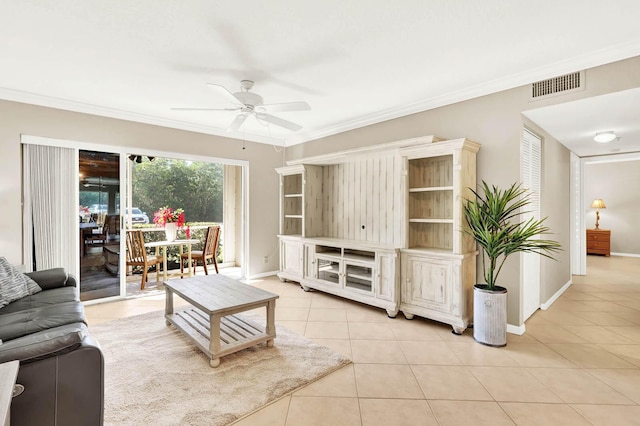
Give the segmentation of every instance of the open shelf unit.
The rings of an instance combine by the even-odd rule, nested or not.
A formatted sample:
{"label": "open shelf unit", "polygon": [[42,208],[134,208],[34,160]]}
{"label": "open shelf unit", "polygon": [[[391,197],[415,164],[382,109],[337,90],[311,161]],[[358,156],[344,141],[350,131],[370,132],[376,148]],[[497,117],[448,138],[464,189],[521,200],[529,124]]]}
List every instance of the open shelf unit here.
{"label": "open shelf unit", "polygon": [[453,212],[454,202],[453,169],[453,154],[430,157],[415,158],[408,160],[408,215],[408,248],[431,248],[453,250],[453,237],[454,227]]}
{"label": "open shelf unit", "polygon": [[442,141],[430,136],[328,154],[294,161],[287,166],[276,169],[280,176],[280,279],[299,282],[305,290],[312,288],[386,309],[389,316],[395,316],[402,309],[407,318],[418,315],[452,324],[455,331],[465,330],[470,321],[469,291],[475,282],[475,241],[461,232],[464,227],[462,203],[471,193],[468,188],[476,188],[475,157],[480,145],[465,139]]}
{"label": "open shelf unit", "polygon": [[285,175],[282,176],[283,199],[283,226],[282,233],[289,235],[299,235],[302,233],[303,203],[302,182],[303,178],[302,173],[295,173],[297,174]]}
{"label": "open shelf unit", "polygon": [[455,332],[461,333],[471,321],[471,293],[475,280],[475,241],[461,230],[467,226],[463,215],[463,203],[465,198],[472,196],[470,188],[476,189],[476,172],[475,157],[480,145],[464,139],[459,139],[401,151],[407,178],[406,193],[407,202],[406,247],[401,250],[401,309],[408,318],[419,315],[451,324]]}
{"label": "open shelf unit", "polygon": [[317,210],[318,198],[321,194],[321,187],[322,171],[319,167],[299,165],[277,169],[280,176],[280,206],[281,210],[280,221],[280,235],[290,235],[309,236],[319,234],[320,230],[317,226],[313,227],[313,223],[317,222],[317,216],[322,213]]}

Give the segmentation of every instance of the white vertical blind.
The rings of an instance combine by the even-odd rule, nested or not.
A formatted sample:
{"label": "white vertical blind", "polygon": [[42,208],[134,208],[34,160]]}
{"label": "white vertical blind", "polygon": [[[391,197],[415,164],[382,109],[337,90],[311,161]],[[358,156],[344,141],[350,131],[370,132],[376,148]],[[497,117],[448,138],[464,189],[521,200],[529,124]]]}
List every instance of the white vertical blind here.
{"label": "white vertical blind", "polygon": [[[541,139],[536,135],[525,129],[523,131],[521,146],[521,179],[523,187],[529,191],[531,203],[525,207],[526,212],[523,216],[523,220],[528,220],[529,218],[540,219],[541,213],[540,201],[541,187]],[[539,255],[532,253],[523,253],[521,257],[521,276],[523,300],[523,322],[535,312],[540,306],[540,270],[541,264]]]}
{"label": "white vertical blind", "polygon": [[40,270],[57,267],[62,267],[69,271],[77,271],[78,208],[77,193],[77,153],[75,149],[39,145],[23,144],[23,177],[24,181],[23,196],[24,257],[27,271]]}
{"label": "white vertical blind", "polygon": [[532,203],[526,208],[532,212],[527,216],[540,219],[540,203],[541,181],[541,142],[540,138],[529,131],[525,129],[523,132],[521,156],[522,185],[529,190]]}

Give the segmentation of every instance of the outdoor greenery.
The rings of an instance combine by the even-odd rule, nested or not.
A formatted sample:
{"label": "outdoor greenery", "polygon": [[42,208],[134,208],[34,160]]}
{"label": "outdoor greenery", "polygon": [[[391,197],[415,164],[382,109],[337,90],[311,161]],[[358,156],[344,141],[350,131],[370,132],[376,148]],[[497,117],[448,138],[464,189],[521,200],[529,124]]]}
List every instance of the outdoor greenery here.
{"label": "outdoor greenery", "polygon": [[149,216],[151,222],[154,212],[165,206],[184,209],[185,222],[222,222],[223,216],[223,165],[214,163],[196,162],[156,157],[154,161],[145,161],[141,163],[133,163],[134,167],[132,185],[132,192],[133,206],[139,208]]}
{"label": "outdoor greenery", "polygon": [[548,234],[550,229],[543,224],[547,217],[537,220],[532,218],[522,221],[518,220],[521,215],[528,213],[524,208],[531,203],[531,194],[518,183],[514,183],[507,190],[502,190],[495,186],[489,186],[484,180],[481,185],[481,193],[474,191],[475,199],[467,200],[464,206],[465,219],[470,228],[462,231],[474,238],[481,248],[484,277],[488,290],[493,290],[498,276],[508,256],[518,252],[533,252],[552,259],[551,253],[561,250],[561,245],[554,240],[537,239],[537,235]]}
{"label": "outdoor greenery", "polygon": [[105,191],[93,191],[81,190],[79,194],[79,205],[82,206],[88,207],[95,204],[107,204],[107,195]]}

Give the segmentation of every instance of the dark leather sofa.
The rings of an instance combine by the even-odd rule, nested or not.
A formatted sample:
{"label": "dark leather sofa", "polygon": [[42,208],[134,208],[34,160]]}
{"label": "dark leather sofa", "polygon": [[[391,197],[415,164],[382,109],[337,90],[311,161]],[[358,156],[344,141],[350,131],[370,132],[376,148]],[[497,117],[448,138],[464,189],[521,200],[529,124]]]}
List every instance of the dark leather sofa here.
{"label": "dark leather sofa", "polygon": [[75,278],[66,274],[62,268],[58,268],[26,274],[39,284],[43,291],[20,299],[0,308],[0,363],[19,359],[20,365],[17,382],[24,386],[24,391],[12,399],[10,425],[15,426],[45,426],[49,425],[80,426],[103,425],[104,389],[104,361],[102,352],[96,341],[89,335],[82,305],[78,298]]}

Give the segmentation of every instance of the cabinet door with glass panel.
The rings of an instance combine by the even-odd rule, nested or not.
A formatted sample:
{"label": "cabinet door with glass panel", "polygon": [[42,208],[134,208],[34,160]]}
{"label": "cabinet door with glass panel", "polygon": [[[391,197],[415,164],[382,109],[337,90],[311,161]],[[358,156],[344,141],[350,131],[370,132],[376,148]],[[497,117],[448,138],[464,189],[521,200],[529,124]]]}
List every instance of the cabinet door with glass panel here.
{"label": "cabinet door with glass panel", "polygon": [[371,294],[373,293],[373,282],[374,270],[371,264],[355,262],[346,260],[344,262],[344,285],[345,289],[355,291]]}
{"label": "cabinet door with glass panel", "polygon": [[375,259],[375,252],[371,251],[349,248],[345,248],[343,253],[344,265],[344,289],[365,293],[369,295],[373,295],[374,286],[373,286]]}
{"label": "cabinet door with glass panel", "polygon": [[337,288],[342,287],[342,276],[343,272],[342,265],[342,249],[338,247],[315,245],[315,254],[313,264],[315,269],[314,273],[316,278],[323,283],[331,285]]}

